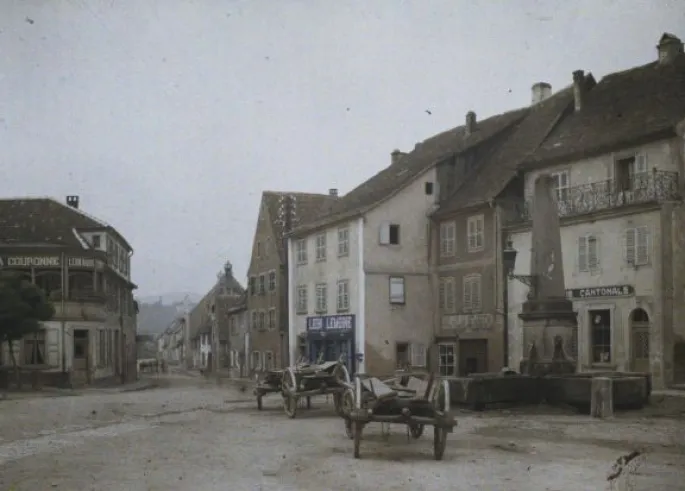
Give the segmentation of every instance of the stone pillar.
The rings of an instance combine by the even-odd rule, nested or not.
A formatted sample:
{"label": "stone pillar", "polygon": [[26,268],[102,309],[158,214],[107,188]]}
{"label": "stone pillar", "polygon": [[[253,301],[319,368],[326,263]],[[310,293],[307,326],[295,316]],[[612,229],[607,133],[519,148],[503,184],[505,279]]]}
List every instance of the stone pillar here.
{"label": "stone pillar", "polygon": [[614,406],[613,403],[613,380],[608,377],[593,377],[591,383],[591,416],[595,418],[601,418],[601,419],[613,417]]}
{"label": "stone pillar", "polygon": [[571,355],[570,350],[572,339],[576,332],[577,321],[572,302],[566,298],[558,209],[553,193],[551,175],[541,175],[535,181],[532,214],[531,286],[527,301],[523,304],[521,313],[524,347],[523,359],[520,372],[532,375],[574,373],[576,369],[576,362]]}

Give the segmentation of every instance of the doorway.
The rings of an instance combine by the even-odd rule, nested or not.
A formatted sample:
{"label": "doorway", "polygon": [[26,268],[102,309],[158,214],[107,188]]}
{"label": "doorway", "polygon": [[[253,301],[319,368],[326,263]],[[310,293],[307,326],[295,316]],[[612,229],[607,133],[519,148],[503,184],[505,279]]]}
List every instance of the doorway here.
{"label": "doorway", "polygon": [[73,370],[77,383],[79,382],[90,383],[89,342],[89,331],[85,329],[75,329],[73,332]]}
{"label": "doorway", "polygon": [[598,309],[596,310],[589,310],[588,315],[590,323],[590,332],[592,359],[592,363],[611,363],[612,359],[611,326],[611,309]]}
{"label": "doorway", "polygon": [[476,373],[484,373],[488,371],[487,355],[488,353],[488,343],[487,339],[473,339],[471,340],[459,340],[459,376],[467,376]]}
{"label": "doorway", "polygon": [[332,340],[315,340],[310,342],[309,358],[311,363],[316,363],[320,356],[322,356],[324,362],[336,361],[343,355],[343,361],[348,369],[348,370],[352,371],[352,349],[351,351],[352,342],[348,339],[342,339]]}
{"label": "doorway", "polygon": [[650,344],[649,339],[650,321],[647,313],[644,309],[638,308],[631,312],[630,318],[631,334],[632,362],[632,370],[638,372],[650,372],[649,359],[649,354]]}

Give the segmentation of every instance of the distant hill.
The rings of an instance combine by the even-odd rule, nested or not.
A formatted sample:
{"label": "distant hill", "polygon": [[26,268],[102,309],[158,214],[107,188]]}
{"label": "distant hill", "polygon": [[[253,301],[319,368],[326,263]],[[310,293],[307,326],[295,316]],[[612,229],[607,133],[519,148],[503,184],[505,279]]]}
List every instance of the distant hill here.
{"label": "distant hill", "polygon": [[175,303],[182,302],[187,298],[190,303],[197,304],[201,299],[203,295],[192,292],[168,292],[157,296],[150,295],[141,297],[137,297],[138,303],[155,304],[160,302],[165,305],[171,305]]}
{"label": "distant hill", "polygon": [[139,303],[138,324],[138,334],[148,334],[155,335],[164,331],[178,315],[193,308],[196,303],[190,300],[190,295],[186,294],[179,301],[166,303],[159,296],[151,302],[146,302],[145,299],[149,300],[153,297],[145,297],[137,299]]}

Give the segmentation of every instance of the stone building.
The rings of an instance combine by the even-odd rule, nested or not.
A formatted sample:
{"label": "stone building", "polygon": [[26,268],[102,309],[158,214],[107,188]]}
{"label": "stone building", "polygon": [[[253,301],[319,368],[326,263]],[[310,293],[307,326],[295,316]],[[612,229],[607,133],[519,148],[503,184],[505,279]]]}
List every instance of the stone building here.
{"label": "stone building", "polygon": [[[515,112],[478,122],[474,113],[468,113],[465,124],[418,143],[410,153],[392,152],[390,165],[342,197],[326,210],[322,210],[318,219],[295,229],[289,237],[290,283],[290,325],[291,361],[300,354],[296,348],[314,358],[322,352],[326,359],[336,359],[344,353],[351,369],[377,374],[389,374],[399,367],[410,365],[417,367],[437,366],[437,353],[430,354],[434,341],[433,304],[436,297],[432,282],[432,237],[429,216],[437,207],[443,194],[449,194],[451,182],[438,183],[438,163],[442,158],[474,148],[498,134],[520,119],[521,115]],[[458,181],[462,176],[453,175],[450,179]]]}
{"label": "stone building", "polygon": [[433,212],[433,241],[434,287],[437,294],[434,319],[438,370],[440,374],[464,376],[473,373],[498,371],[509,364],[507,348],[508,319],[506,315],[506,284],[501,252],[506,238],[502,232],[501,224],[511,206],[511,200],[522,201],[521,182],[515,178],[516,169],[523,159],[540,144],[554,123],[573,101],[570,87],[552,96],[549,84],[537,83],[533,85],[531,106],[504,115],[508,123],[501,132],[478,145],[448,156],[437,164],[439,188],[444,190],[438,211]]}
{"label": "stone building", "polygon": [[[656,388],[685,382],[685,285],[682,281],[685,239],[685,216],[682,200],[685,183],[685,58],[682,41],[672,35],[664,34],[657,48],[657,59],[648,64],[605,76],[597,83],[590,83],[582,71],[573,72],[573,102],[539,147],[526,158],[520,168],[520,191],[528,204],[536,177],[543,173],[552,174],[561,224],[562,250],[567,292],[578,315],[577,353],[579,370],[650,371]],[[525,209],[508,228],[514,247],[518,251],[517,270],[525,274],[530,266],[530,233],[529,210]],[[511,315],[510,360],[514,364],[521,359],[524,342],[517,316]],[[512,281],[509,299],[512,314],[518,312],[527,292],[527,286]]]}
{"label": "stone building", "polygon": [[[78,196],[68,196],[66,204],[50,198],[0,199],[0,268],[19,272],[41,288],[56,308],[54,319],[44,323],[44,329],[13,345],[14,356],[23,373],[39,373],[42,383],[78,386],[96,383],[131,381],[137,379],[136,358],[136,323],[137,305],[132,296],[135,285],[131,279],[131,263],[132,247],[115,228],[80,210]],[[6,343],[0,349],[0,364],[4,372],[12,363]]]}
{"label": "stone building", "polygon": [[250,346],[249,365],[251,371],[259,371],[288,365],[288,330],[287,277],[288,265],[284,234],[294,227],[305,223],[314,217],[325,203],[335,201],[338,197],[331,195],[305,193],[264,191],[262,196],[248,273],[247,304],[250,328],[249,332]]}

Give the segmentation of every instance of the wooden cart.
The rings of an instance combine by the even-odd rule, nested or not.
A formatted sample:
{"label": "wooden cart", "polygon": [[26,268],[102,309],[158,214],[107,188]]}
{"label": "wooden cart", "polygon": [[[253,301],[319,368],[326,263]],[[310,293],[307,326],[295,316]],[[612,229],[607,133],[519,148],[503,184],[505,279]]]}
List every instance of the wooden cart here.
{"label": "wooden cart", "polygon": [[348,437],[354,440],[354,457],[359,459],[363,428],[370,423],[390,423],[406,425],[411,436],[416,439],[421,437],[426,426],[433,426],[434,446],[434,460],[442,460],[446,446],[447,434],[452,432],[457,423],[450,413],[450,397],[448,381],[429,375],[424,378],[410,374],[404,374],[393,379],[384,380],[364,375],[356,375],[353,387],[345,390],[342,397],[342,412]]}
{"label": "wooden cart", "polygon": [[311,396],[333,394],[337,414],[342,414],[341,404],[343,391],[352,387],[348,370],[340,359],[339,361],[321,362],[316,364],[300,363],[295,366],[280,370],[267,371],[262,378],[258,379],[254,392],[257,399],[257,407],[261,411],[263,397],[270,393],[281,393],[285,413],[291,418],[296,417],[298,405],[301,399],[305,397],[307,409],[311,408]]}

